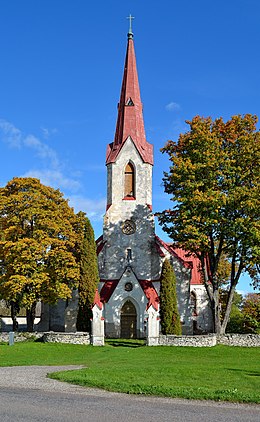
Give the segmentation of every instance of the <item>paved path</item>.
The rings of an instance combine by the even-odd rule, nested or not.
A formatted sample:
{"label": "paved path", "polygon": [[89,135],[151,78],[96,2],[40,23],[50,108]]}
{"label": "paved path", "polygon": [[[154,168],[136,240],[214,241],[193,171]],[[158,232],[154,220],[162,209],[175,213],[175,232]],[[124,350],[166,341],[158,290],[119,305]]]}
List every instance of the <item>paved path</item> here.
{"label": "paved path", "polygon": [[79,368],[74,366],[58,367],[8,367],[0,368],[0,422],[7,422],[113,422],[189,422],[260,422],[260,406],[183,400],[151,397],[133,396],[122,394],[106,392],[101,390],[80,387],[45,378],[48,372]]}

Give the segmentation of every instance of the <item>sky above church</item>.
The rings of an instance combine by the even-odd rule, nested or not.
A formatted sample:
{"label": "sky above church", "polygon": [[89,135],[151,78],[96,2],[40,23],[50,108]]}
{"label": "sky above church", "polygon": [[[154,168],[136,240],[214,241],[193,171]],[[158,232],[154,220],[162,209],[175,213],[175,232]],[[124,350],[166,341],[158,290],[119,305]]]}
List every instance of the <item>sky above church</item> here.
{"label": "sky above church", "polygon": [[[159,152],[169,138],[177,140],[180,133],[189,129],[185,122],[196,115],[229,118],[233,115],[251,113],[260,116],[260,0],[164,0],[160,1],[150,0],[0,0],[0,142],[1,152],[0,183],[2,187],[13,177],[37,177],[43,183],[60,189],[76,211],[85,211],[92,222],[97,238],[102,232],[102,221],[106,204],[106,175],[105,158],[106,144],[113,142],[126,48],[129,21],[125,18],[130,14],[134,15],[133,25],[134,39],[147,140],[154,144],[153,203],[154,212],[170,207],[169,197],[163,192],[162,181],[163,172],[169,169],[168,158]],[[240,291],[252,291],[246,276],[239,285]],[[167,236],[157,227],[158,234],[167,242]]]}

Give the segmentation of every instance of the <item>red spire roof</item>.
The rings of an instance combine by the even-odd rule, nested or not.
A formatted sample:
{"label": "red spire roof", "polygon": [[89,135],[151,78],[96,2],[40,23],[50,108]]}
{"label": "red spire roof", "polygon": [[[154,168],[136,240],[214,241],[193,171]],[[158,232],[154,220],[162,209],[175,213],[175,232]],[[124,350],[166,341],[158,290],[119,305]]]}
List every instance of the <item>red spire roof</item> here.
{"label": "red spire roof", "polygon": [[153,146],[146,141],[140,93],[138,78],[135,55],[133,37],[133,33],[129,31],[123,79],[122,84],[120,99],[118,106],[118,115],[114,142],[108,145],[107,152],[106,165],[115,161],[120,150],[126,139],[130,136],[141,156],[144,162],[153,164]]}

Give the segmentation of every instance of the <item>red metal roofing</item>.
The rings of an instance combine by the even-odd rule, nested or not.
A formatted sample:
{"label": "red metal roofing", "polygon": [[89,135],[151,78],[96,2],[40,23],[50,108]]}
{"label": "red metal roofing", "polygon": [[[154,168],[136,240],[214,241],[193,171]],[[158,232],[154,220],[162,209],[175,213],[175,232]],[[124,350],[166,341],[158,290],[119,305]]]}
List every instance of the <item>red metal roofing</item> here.
{"label": "red metal roofing", "polygon": [[151,280],[138,280],[148,300],[147,306],[146,309],[147,309],[152,305],[156,311],[157,310],[158,310],[159,301],[159,297],[156,290],[153,285]]}
{"label": "red metal roofing", "polygon": [[100,298],[103,303],[107,303],[109,300],[114,291],[118,284],[119,280],[99,280],[104,283],[104,284],[101,289],[100,294]]}
{"label": "red metal roofing", "polygon": [[141,156],[144,162],[153,164],[153,146],[146,141],[144,124],[138,77],[134,47],[134,43],[132,37],[128,37],[127,49],[125,63],[122,85],[120,99],[118,106],[118,115],[114,142],[108,145],[107,149],[106,164],[115,162],[116,159],[124,143],[130,135],[133,142]]}
{"label": "red metal roofing", "polygon": [[103,241],[103,235],[101,235],[96,241],[96,252],[98,256],[99,254],[102,250],[106,242],[107,241]]}
{"label": "red metal roofing", "polygon": [[101,309],[103,308],[103,304],[100,299],[100,296],[97,288],[95,294],[94,302],[92,307],[94,307],[96,305]]}
{"label": "red metal roofing", "polygon": [[190,284],[203,284],[203,282],[200,271],[200,263],[199,259],[192,255],[186,256],[188,252],[180,248],[174,248],[175,253],[183,260],[188,259],[188,261],[192,264],[192,268]]}
{"label": "red metal roofing", "polygon": [[186,268],[191,268],[191,277],[190,284],[194,285],[195,284],[203,284],[203,282],[200,271],[200,260],[193,255],[189,255],[184,249],[174,247],[172,244],[167,243],[163,241],[157,236],[156,235],[156,240],[157,248],[159,247],[158,253],[159,251],[160,257],[164,255],[162,249],[161,251],[160,245],[164,247],[169,253],[179,259]]}

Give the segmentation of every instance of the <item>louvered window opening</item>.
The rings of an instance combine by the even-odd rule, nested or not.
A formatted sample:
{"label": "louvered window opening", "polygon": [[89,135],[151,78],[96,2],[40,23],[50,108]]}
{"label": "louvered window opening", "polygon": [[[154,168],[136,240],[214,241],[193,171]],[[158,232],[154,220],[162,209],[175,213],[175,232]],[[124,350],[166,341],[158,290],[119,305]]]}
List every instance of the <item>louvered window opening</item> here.
{"label": "louvered window opening", "polygon": [[134,168],[132,164],[130,163],[128,163],[125,169],[125,183],[124,196],[127,197],[133,197],[135,196],[134,181]]}

